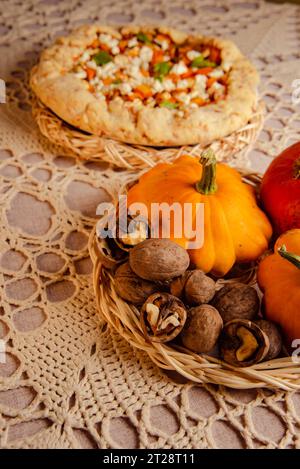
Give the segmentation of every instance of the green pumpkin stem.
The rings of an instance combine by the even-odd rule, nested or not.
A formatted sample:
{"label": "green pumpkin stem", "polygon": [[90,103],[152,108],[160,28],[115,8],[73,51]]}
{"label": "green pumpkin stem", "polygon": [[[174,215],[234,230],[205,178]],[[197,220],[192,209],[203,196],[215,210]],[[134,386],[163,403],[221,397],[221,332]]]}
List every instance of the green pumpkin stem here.
{"label": "green pumpkin stem", "polygon": [[207,195],[215,193],[217,189],[216,178],[216,158],[213,150],[210,148],[202,152],[200,159],[200,163],[202,166],[202,175],[201,180],[197,182],[195,186],[197,191],[202,194]]}
{"label": "green pumpkin stem", "polygon": [[300,256],[296,254],[287,251],[287,250],[285,245],[282,245],[278,250],[279,255],[283,258],[290,262],[294,265],[299,269],[300,269]]}

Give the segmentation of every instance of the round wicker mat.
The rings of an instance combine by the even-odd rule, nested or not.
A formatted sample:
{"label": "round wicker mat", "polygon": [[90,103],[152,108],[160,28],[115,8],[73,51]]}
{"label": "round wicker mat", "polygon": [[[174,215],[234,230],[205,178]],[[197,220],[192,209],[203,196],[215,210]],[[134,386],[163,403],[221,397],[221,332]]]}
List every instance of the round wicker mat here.
{"label": "round wicker mat", "polygon": [[[48,108],[43,105],[35,96],[32,103],[32,112],[42,134],[50,140],[54,144],[62,146],[67,153],[74,154],[85,160],[100,160],[112,164],[117,167],[132,169],[142,169],[153,166],[158,162],[163,161],[169,161],[177,157],[183,152],[190,154],[198,154],[203,150],[203,146],[199,145],[175,148],[164,148],[160,149],[151,147],[140,146],[136,146],[120,142],[101,136],[88,134],[71,126],[63,121]],[[246,151],[255,140],[262,126],[264,117],[264,103],[260,101],[250,121],[242,128],[226,137],[217,141],[210,145],[216,153],[220,161],[239,160],[242,152]]]}

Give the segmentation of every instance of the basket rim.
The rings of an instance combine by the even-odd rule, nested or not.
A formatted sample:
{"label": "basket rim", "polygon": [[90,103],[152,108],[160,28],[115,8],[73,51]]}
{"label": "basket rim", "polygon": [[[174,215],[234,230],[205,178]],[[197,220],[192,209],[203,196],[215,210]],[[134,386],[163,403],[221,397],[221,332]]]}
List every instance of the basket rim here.
{"label": "basket rim", "polygon": [[[204,354],[197,354],[175,344],[148,342],[145,338],[138,317],[139,313],[137,307],[126,302],[117,295],[113,283],[112,273],[103,266],[97,252],[97,235],[95,226],[90,234],[88,247],[93,265],[93,283],[98,311],[102,318],[132,346],[146,352],[152,361],[160,368],[176,371],[190,381],[198,383],[210,383],[225,386],[236,389],[252,389],[261,388],[278,389],[286,391],[300,390],[300,360],[294,360],[291,356],[278,358],[246,367],[237,368],[222,361],[221,359]],[[249,179],[249,183],[259,186],[260,177],[257,173],[242,169],[244,177]],[[119,191],[126,190],[126,185]]]}

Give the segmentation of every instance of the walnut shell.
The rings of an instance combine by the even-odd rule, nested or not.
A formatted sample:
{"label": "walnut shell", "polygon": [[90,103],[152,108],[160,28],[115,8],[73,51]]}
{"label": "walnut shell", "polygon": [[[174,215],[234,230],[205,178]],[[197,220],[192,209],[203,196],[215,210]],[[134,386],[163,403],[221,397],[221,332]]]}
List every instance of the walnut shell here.
{"label": "walnut shell", "polygon": [[269,338],[265,333],[256,323],[243,319],[235,319],[225,324],[220,339],[220,354],[224,361],[232,365],[240,367],[246,367],[259,362],[265,359],[268,353],[270,345]]}
{"label": "walnut shell", "polygon": [[204,304],[190,309],[188,313],[188,318],[185,326],[181,334],[182,342],[185,347],[197,353],[206,353],[213,349],[221,332],[223,326],[223,322],[221,317],[217,310],[213,306]]}
{"label": "walnut shell", "polygon": [[212,304],[219,312],[225,324],[226,323],[234,319],[253,319],[258,314],[260,302],[257,292],[254,287],[240,283],[230,283],[221,288],[216,294],[213,299]]}
{"label": "walnut shell", "polygon": [[185,272],[189,265],[189,256],[186,250],[174,242],[167,239],[148,239],[131,248],[129,255],[129,260],[132,270],[140,277],[147,280],[158,281],[165,281],[181,275]]}
{"label": "walnut shell", "polygon": [[130,267],[129,262],[127,262],[118,267],[115,273],[114,282],[115,288],[118,295],[123,299],[128,302],[139,305],[144,303],[147,298],[159,289],[159,287],[153,283],[140,278],[134,273]]}
{"label": "walnut shell", "polygon": [[270,360],[276,358],[280,354],[282,347],[282,337],[280,331],[278,327],[275,323],[265,320],[261,319],[254,322],[257,324],[269,338],[270,346],[267,354],[264,358],[264,360]]}
{"label": "walnut shell", "polygon": [[185,307],[181,300],[174,296],[163,292],[161,293],[155,293],[148,298],[142,306],[140,319],[144,335],[149,341],[164,343],[172,340],[179,335],[186,321],[187,316],[187,312]]}
{"label": "walnut shell", "polygon": [[173,295],[179,297],[177,298],[182,298],[184,295],[184,289],[186,282],[190,275],[192,275],[193,271],[192,270],[188,270],[182,275],[173,279],[170,285],[170,293]]}
{"label": "walnut shell", "polygon": [[186,302],[192,305],[199,305],[209,303],[215,295],[216,287],[215,281],[211,278],[206,275],[203,271],[199,270],[194,270],[188,278],[187,278],[184,289]]}
{"label": "walnut shell", "polygon": [[149,237],[149,226],[148,221],[141,217],[133,217],[129,214],[127,214],[127,222],[125,227],[120,226],[118,223],[116,228],[117,234],[115,241],[119,248],[127,252],[131,249],[136,245],[145,240]]}
{"label": "walnut shell", "polygon": [[128,255],[118,247],[113,238],[97,238],[97,254],[103,266],[108,269],[113,269],[125,260]]}

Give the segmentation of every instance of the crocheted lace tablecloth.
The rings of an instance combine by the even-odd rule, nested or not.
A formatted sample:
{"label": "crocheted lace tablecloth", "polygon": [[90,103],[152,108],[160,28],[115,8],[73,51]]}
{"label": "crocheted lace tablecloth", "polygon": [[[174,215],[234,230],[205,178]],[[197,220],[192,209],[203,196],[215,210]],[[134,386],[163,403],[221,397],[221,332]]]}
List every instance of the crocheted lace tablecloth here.
{"label": "crocheted lace tablecloth", "polygon": [[174,373],[165,374],[152,364],[145,354],[130,347],[126,342],[100,322],[96,310],[90,275],[92,267],[87,250],[88,235],[95,221],[95,209],[100,201],[109,200],[113,191],[127,174],[99,162],[83,162],[65,155],[61,149],[50,144],[40,135],[30,113],[30,94],[27,84],[28,72],[43,48],[78,25],[98,21],[112,24],[158,22],[185,30],[225,36],[233,39],[258,67],[262,80],[260,92],[267,106],[267,119],[255,146],[248,155],[250,165],[256,170],[263,170],[279,151],[299,138],[299,92],[294,88],[300,78],[300,6],[288,4],[271,4],[256,0],[241,1],[179,0],[84,0],[0,0],[0,78],[6,81],[7,103],[0,105],[0,171],[1,215],[0,238],[0,448],[7,448],[135,448],[289,448],[300,447],[300,394],[268,391],[235,391],[215,386],[198,386],[185,382]]}

